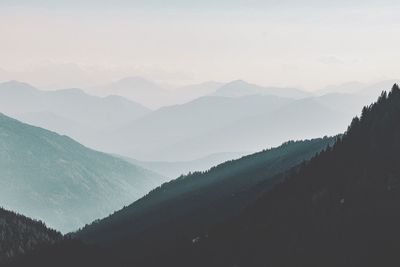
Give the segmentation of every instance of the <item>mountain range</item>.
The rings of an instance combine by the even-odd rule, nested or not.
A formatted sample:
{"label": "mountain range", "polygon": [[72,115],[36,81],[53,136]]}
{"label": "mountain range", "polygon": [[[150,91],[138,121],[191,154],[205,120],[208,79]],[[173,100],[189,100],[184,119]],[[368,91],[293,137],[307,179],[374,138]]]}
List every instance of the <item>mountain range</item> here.
{"label": "mountain range", "polygon": [[[287,140],[296,140],[336,134],[344,131],[349,120],[359,112],[364,104],[372,101],[380,87],[386,82],[356,90],[354,94],[340,93],[330,93],[319,96],[314,96],[298,89],[267,87],[260,86],[239,80],[224,84],[212,82],[170,90],[165,89],[157,84],[138,77],[130,77],[117,82],[118,86],[110,86],[104,89],[106,93],[118,93],[125,95],[118,88],[129,91],[132,87],[133,93],[145,91],[152,95],[149,99],[169,100],[163,98],[163,94],[182,96],[178,104],[163,107],[153,111],[120,96],[97,97],[89,95],[78,89],[69,89],[49,92],[38,90],[26,84],[15,82],[0,84],[0,111],[25,122],[67,135],[88,146],[98,150],[145,162],[169,162],[163,168],[166,176],[185,173],[189,170],[204,170],[222,161],[207,162],[203,161],[201,168],[192,169],[191,162],[211,157],[216,154],[225,155],[256,152],[267,147],[274,147]],[[247,140],[240,143],[236,140]],[[231,158],[220,158],[227,161]]]}
{"label": "mountain range", "polygon": [[[328,135],[333,135],[345,131],[348,122],[353,116],[357,115],[365,103],[370,103],[371,96],[341,94],[337,93],[320,96],[297,99],[287,98],[270,95],[253,95],[237,97],[208,96],[199,98],[185,104],[162,108],[146,115],[110,136],[109,140],[116,140],[112,145],[116,153],[141,160],[150,161],[186,161],[206,157],[213,154],[220,153],[247,151],[253,152],[258,151],[266,147],[274,147],[287,140],[305,139]],[[136,140],[136,142],[128,142],[128,140]],[[103,149],[109,151],[112,147]],[[237,140],[246,140],[241,142]]]}
{"label": "mountain range", "polygon": [[130,101],[119,96],[109,96],[101,98],[89,95],[78,89],[69,89],[54,91],[41,91],[27,84],[15,81],[11,81],[0,84],[0,112],[28,123],[54,131],[61,134],[65,134],[91,147],[95,147],[104,140],[101,137],[104,133],[120,127],[125,124],[150,112],[150,110],[139,104]]}
{"label": "mountain range", "polygon": [[[389,93],[383,93],[375,103],[362,109],[361,116],[354,118],[344,135],[335,140],[325,139],[328,146],[320,146],[320,152],[310,153],[311,159],[302,163],[290,160],[297,152],[304,157],[304,150],[297,150],[276,159],[279,151],[297,144],[307,149],[307,143],[290,143],[261,155],[270,157],[272,165],[265,162],[258,166],[257,154],[224,164],[206,173],[181,178],[162,186],[140,200],[105,219],[92,224],[76,234],[87,242],[103,245],[117,265],[135,264],[142,266],[241,266],[397,266],[400,261],[398,254],[400,232],[398,228],[400,221],[398,210],[400,206],[398,154],[400,150],[400,128],[398,124],[400,117],[400,89],[396,84]],[[294,165],[281,164],[287,160]],[[279,166],[285,166],[279,174]]]}
{"label": "mountain range", "polygon": [[[163,161],[167,160],[174,161],[191,160],[207,156],[210,154],[221,152],[235,152],[238,150],[225,151],[221,150],[215,151],[207,151],[203,153],[191,154],[175,153],[177,143],[198,136],[202,136],[208,132],[238,120],[258,114],[267,113],[271,113],[281,106],[292,101],[291,99],[287,99],[274,96],[250,96],[237,98],[210,96],[206,96],[197,99],[185,104],[162,108],[143,117],[116,131],[115,135],[111,135],[109,139],[114,141],[112,145],[118,154],[126,155],[133,158],[138,157],[138,159]],[[135,140],[135,142],[128,142],[128,140]],[[168,148],[169,152],[162,152]],[[243,149],[239,151],[247,151],[249,150]],[[206,145],[206,149],[210,147]]]}
{"label": "mountain range", "polygon": [[94,254],[81,254],[88,250],[97,251],[96,265],[101,266],[106,263],[115,266],[137,265],[142,266],[369,266],[397,266],[400,261],[398,254],[400,232],[398,228],[400,217],[397,212],[400,206],[398,154],[400,150],[400,128],[398,124],[400,117],[400,89],[396,84],[389,93],[384,92],[375,103],[363,108],[360,117],[355,117],[343,135],[300,141],[289,141],[280,146],[224,163],[205,172],[199,172],[179,177],[154,189],[147,195],[102,220],[97,220],[69,236],[85,242],[84,247],[66,245],[40,249],[27,257],[25,262],[42,266],[52,266],[56,261],[73,260],[83,267]]}
{"label": "mountain range", "polygon": [[215,82],[211,81],[198,84],[179,86],[173,89],[171,86],[159,84],[141,77],[135,76],[124,78],[99,87],[90,88],[89,91],[94,94],[103,96],[114,95],[118,95],[131,100],[142,104],[153,109],[157,109],[166,106],[186,103],[200,97],[211,94],[217,91],[220,87],[224,85],[223,83]]}

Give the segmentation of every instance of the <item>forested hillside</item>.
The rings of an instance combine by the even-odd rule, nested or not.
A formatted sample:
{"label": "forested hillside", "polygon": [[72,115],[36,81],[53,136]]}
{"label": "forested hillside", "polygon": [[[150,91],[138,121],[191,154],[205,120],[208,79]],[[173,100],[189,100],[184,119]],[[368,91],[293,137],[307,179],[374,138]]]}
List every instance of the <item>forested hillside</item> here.
{"label": "forested hillside", "polygon": [[41,246],[52,244],[62,239],[62,235],[57,231],[47,228],[42,222],[36,221],[21,215],[0,208],[0,265],[1,265],[13,258],[28,253]]}
{"label": "forested hillside", "polygon": [[322,138],[311,140],[292,142],[288,142],[277,148],[271,149],[222,164],[204,173],[196,173],[181,177],[154,190],[138,201],[105,219],[94,223],[77,233],[77,237],[87,242],[109,247],[116,253],[116,258],[141,265],[154,260],[152,254],[163,255],[179,250],[180,246],[190,243],[200,235],[205,234],[210,226],[217,224],[239,213],[243,207],[256,198],[259,193],[270,188],[281,179],[280,174],[308,159],[334,142],[335,138]]}

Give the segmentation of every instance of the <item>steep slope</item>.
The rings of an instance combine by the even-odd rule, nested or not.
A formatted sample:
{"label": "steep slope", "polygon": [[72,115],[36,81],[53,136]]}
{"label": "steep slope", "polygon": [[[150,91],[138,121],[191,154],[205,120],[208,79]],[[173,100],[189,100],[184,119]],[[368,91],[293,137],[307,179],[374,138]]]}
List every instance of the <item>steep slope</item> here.
{"label": "steep slope", "polygon": [[0,208],[0,265],[12,259],[32,251],[41,246],[52,244],[62,239],[61,234],[46,227],[42,222],[36,221],[21,215]]}
{"label": "steep slope", "polygon": [[[148,195],[109,217],[94,223],[77,233],[78,237],[88,242],[107,246],[116,259],[120,259],[131,264],[135,263],[141,266],[152,261],[150,254],[164,256],[170,252],[177,252],[180,245],[189,243],[211,226],[235,215],[263,190],[270,187],[281,179],[277,175],[293,167],[312,156],[334,142],[335,138],[325,138],[305,141],[291,142],[286,143],[279,147],[261,152],[222,164],[204,173],[196,173],[184,176],[165,184],[149,193]],[[264,186],[257,186],[260,182]]]}
{"label": "steep slope", "polygon": [[277,96],[297,99],[311,96],[311,94],[294,88],[265,87],[254,84],[248,83],[242,80],[235,80],[220,87],[213,95],[219,96],[230,97],[239,97],[253,95],[273,95]]}
{"label": "steep slope", "polygon": [[106,216],[113,211],[137,199],[162,182],[162,178],[151,172],[122,160],[87,148],[67,137],[39,128],[28,125],[0,114],[0,204],[5,207],[31,217],[45,221],[47,225],[64,232],[74,230],[95,219]]}
{"label": "steep slope", "polygon": [[345,135],[330,149],[322,153],[300,168],[298,172],[288,176],[285,181],[263,195],[240,216],[221,226],[214,229],[195,246],[188,247],[188,251],[180,250],[179,255],[191,255],[181,262],[195,263],[191,266],[398,266],[400,262],[398,251],[400,247],[400,231],[398,227],[400,223],[400,169],[399,165],[400,141],[400,89],[396,84],[389,94],[384,93],[375,104],[363,109],[361,117],[354,119]]}

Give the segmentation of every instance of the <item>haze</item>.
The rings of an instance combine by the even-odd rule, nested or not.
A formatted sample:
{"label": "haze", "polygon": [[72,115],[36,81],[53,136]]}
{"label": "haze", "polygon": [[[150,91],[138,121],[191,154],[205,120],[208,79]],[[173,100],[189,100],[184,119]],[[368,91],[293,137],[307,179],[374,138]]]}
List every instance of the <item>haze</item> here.
{"label": "haze", "polygon": [[371,1],[336,1],[332,4],[316,1],[121,1],[14,1],[3,0],[0,4],[0,82],[13,79],[27,82],[44,89],[57,89],[71,87],[90,88],[129,76],[140,76],[170,86],[190,84],[212,80],[224,82],[240,79],[263,85],[286,86],[312,90],[349,81],[371,82],[400,77],[398,48],[400,37],[397,33],[400,20],[398,16],[399,6],[395,1],[382,1],[378,4]]}

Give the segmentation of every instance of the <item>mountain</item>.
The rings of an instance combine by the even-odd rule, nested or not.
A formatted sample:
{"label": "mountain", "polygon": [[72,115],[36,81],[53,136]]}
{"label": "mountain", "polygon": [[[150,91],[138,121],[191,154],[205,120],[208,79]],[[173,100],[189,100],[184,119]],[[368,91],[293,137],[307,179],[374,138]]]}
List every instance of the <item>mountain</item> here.
{"label": "mountain", "polygon": [[134,121],[126,127],[120,129],[107,139],[113,140],[112,146],[101,148],[106,151],[110,151],[143,161],[173,161],[177,162],[190,161],[205,157],[211,154],[226,153],[236,153],[240,151],[258,151],[266,147],[274,147],[288,140],[307,139],[327,135],[334,135],[345,131],[348,123],[354,116],[358,115],[363,106],[371,101],[372,96],[338,93],[299,99],[294,99],[265,95],[257,95],[238,97],[225,97],[209,96],[200,98],[185,104],[162,108]]}
{"label": "mountain", "polygon": [[150,108],[159,108],[167,103],[171,101],[172,96],[170,92],[159,85],[153,82],[137,76],[132,77],[127,77],[122,79],[100,87],[92,89],[93,93],[100,94],[104,96],[111,95],[119,95]]}
{"label": "mountain", "polygon": [[[209,131],[217,129],[235,121],[267,112],[271,113],[283,105],[292,102],[292,99],[284,98],[273,96],[248,96],[239,98],[235,98],[211,96],[205,96],[197,99],[185,104],[166,107],[162,108],[134,121],[127,126],[120,129],[107,138],[114,141],[109,148],[103,148],[108,151],[113,148],[115,153],[146,161],[182,161],[192,160],[203,157],[213,153],[225,152],[248,151],[248,149],[240,150],[221,150],[210,152],[206,151],[200,154],[194,154],[175,153],[174,150],[180,149],[174,145],[183,140],[189,139],[197,136],[201,136]],[[173,147],[167,151],[162,150]],[[210,148],[206,144],[204,148]]]}
{"label": "mountain", "polygon": [[220,165],[204,173],[196,173],[178,178],[154,190],[144,197],[107,218],[93,223],[74,235],[88,242],[101,245],[116,266],[136,265],[141,266],[350,266],[398,266],[400,262],[398,255],[400,232],[399,228],[400,186],[398,156],[400,149],[400,89],[396,84],[389,93],[383,93],[376,103],[363,108],[360,118],[354,118],[344,135],[334,139],[328,138],[297,142],[289,142],[277,148],[268,150]]}
{"label": "mountain", "polygon": [[115,157],[89,149],[69,138],[46,130],[25,124],[0,114],[0,202],[3,207],[43,221],[51,227],[64,232],[75,230],[96,219],[106,216],[115,210],[137,199],[165,180],[160,176]]}
{"label": "mountain", "polygon": [[311,94],[294,88],[265,87],[249,83],[242,80],[235,80],[220,87],[214,94],[218,96],[233,97],[238,97],[252,95],[272,95],[282,97],[293,98],[297,99],[311,96]]}
{"label": "mountain", "polygon": [[21,215],[0,208],[0,265],[4,264],[14,258],[33,251],[35,249],[42,246],[52,244],[62,239],[61,234],[46,227],[42,222],[36,221]]}
{"label": "mountain", "polygon": [[226,162],[203,173],[195,173],[180,177],[157,188],[144,197],[125,208],[102,220],[97,221],[78,232],[75,236],[89,243],[105,246],[114,259],[121,260],[120,264],[125,264],[143,266],[152,261],[150,254],[157,257],[164,258],[166,251],[179,251],[178,247],[186,242],[191,243],[198,235],[211,226],[234,216],[260,193],[260,190],[271,187],[280,180],[279,174],[294,167],[303,161],[308,159],[334,142],[335,138],[322,138],[312,140],[288,142],[276,148],[267,150],[232,161]]}
{"label": "mountain", "polygon": [[238,97],[254,95],[271,95],[288,98],[293,98],[297,99],[310,96],[311,94],[298,89],[293,88],[265,87],[248,83],[242,80],[236,80],[226,84],[217,82],[206,82],[198,84],[183,86],[171,89],[140,77],[128,77],[109,84],[92,90],[94,94],[108,95],[110,94],[119,95],[152,108],[157,108],[184,103],[202,97],[209,95],[228,97]]}
{"label": "mountain", "polygon": [[[400,206],[400,171],[398,156],[400,149],[400,89],[396,84],[388,94],[383,93],[376,103],[364,108],[360,117],[354,118],[346,133],[334,145],[305,164],[296,172],[290,174],[278,185],[268,192],[264,193],[239,216],[212,229],[200,238],[195,246],[190,245],[170,257],[179,255],[181,260],[195,266],[398,266],[400,262],[398,254],[400,234],[398,226],[400,222],[399,210]],[[164,260],[165,265],[172,263]]]}
{"label": "mountain", "polygon": [[[197,135],[190,138],[182,139],[158,152],[159,156],[171,154],[171,152],[189,157],[199,157],[204,154],[215,153],[219,151],[260,151],[264,146],[274,147],[287,140],[314,138],[326,135],[334,135],[345,131],[348,121],[357,114],[353,107],[347,110],[344,104],[340,104],[344,97],[337,97],[331,96],[323,99],[311,97],[290,102],[281,106],[270,112],[266,112],[240,118],[224,125],[222,123],[216,128],[210,130],[201,135]],[[360,102],[349,101],[354,104]],[[336,107],[330,107],[335,103]],[[260,96],[254,96],[256,99]]]}
{"label": "mountain", "polygon": [[219,88],[223,86],[225,84],[218,82],[211,81],[207,82],[204,82],[204,83],[188,85],[179,87],[174,90],[170,90],[174,96],[174,102],[169,104],[183,104],[185,103],[204,96],[210,95],[216,92]]}
{"label": "mountain", "polygon": [[212,94],[219,88],[225,84],[213,81],[174,87],[162,85],[155,82],[136,76],[132,77],[127,77],[112,83],[102,86],[90,89],[93,94],[105,96],[112,94],[122,96],[133,101],[137,102],[154,109],[173,105],[182,104],[193,100],[197,98]]}
{"label": "mountain", "polygon": [[[161,266],[280,266],[398,266],[400,262],[398,254],[400,234],[399,226],[400,186],[398,156],[400,149],[400,89],[396,84],[388,94],[383,93],[376,103],[363,108],[360,118],[354,118],[345,134],[335,141],[333,145],[320,152],[309,160],[286,172],[272,171],[269,167],[280,168],[283,162],[290,159],[290,154],[281,155],[278,165],[274,157],[270,157],[272,165],[264,162],[257,167],[251,164],[242,169],[237,169],[240,160],[227,163],[212,170],[208,174],[221,170],[215,181],[207,178],[207,173],[182,178],[169,183],[153,191],[145,197],[108,218],[83,229],[78,235],[88,242],[93,242],[105,245],[120,265]],[[231,191],[234,181],[239,182],[240,186]],[[251,181],[259,181],[250,187]],[[304,151],[296,151],[303,156]],[[254,160],[249,156],[250,164]],[[199,184],[194,188],[194,181]],[[210,198],[214,193],[216,198]],[[208,203],[208,199],[215,200]]]}
{"label": "mountain", "polygon": [[78,89],[69,89],[54,91],[41,91],[27,84],[14,81],[4,83],[0,84],[0,112],[1,112],[25,122],[71,136],[77,140],[93,147],[97,147],[104,141],[99,134],[118,128],[125,124],[150,112],[147,108],[118,96],[110,96],[102,98],[89,95]]}

